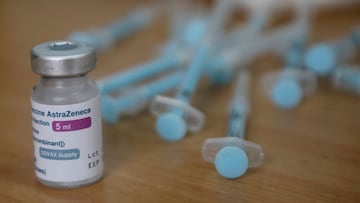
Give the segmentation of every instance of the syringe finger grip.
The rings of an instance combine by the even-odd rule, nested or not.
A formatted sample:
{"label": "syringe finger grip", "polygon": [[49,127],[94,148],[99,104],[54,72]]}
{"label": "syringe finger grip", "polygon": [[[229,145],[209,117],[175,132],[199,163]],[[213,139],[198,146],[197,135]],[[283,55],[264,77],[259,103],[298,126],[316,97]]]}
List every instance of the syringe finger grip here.
{"label": "syringe finger grip", "polygon": [[262,162],[264,155],[264,153],[261,146],[257,144],[248,141],[235,137],[222,137],[220,138],[210,138],[205,141],[202,148],[202,156],[204,160],[212,163],[214,160],[217,153],[223,148],[227,146],[235,146],[240,148],[245,151],[248,157],[249,162],[249,166],[250,168],[254,168],[260,166]]}
{"label": "syringe finger grip", "polygon": [[188,129],[192,132],[196,132],[200,131],[203,127],[205,122],[205,115],[201,112],[188,104],[181,101],[175,99],[162,96],[156,96],[151,103],[150,108],[151,111],[153,115],[158,116],[159,116],[165,113],[170,112],[174,109],[178,109],[183,113],[182,117],[186,123]]}

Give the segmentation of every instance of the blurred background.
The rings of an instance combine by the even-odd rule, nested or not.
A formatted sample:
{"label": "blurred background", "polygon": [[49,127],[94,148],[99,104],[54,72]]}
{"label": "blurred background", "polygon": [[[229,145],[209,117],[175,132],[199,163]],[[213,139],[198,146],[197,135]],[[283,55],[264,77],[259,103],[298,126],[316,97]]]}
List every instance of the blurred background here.
{"label": "blurred background", "polygon": [[[188,133],[184,139],[176,143],[169,143],[159,138],[154,127],[155,119],[146,108],[135,116],[125,117],[113,124],[104,121],[105,178],[100,182],[89,187],[68,191],[51,190],[37,183],[33,170],[33,157],[30,101],[31,89],[40,78],[30,70],[30,51],[33,46],[43,42],[68,38],[76,31],[89,31],[105,27],[118,19],[123,19],[138,8],[149,7],[154,15],[147,25],[123,39],[100,48],[98,54],[97,68],[90,74],[93,79],[100,80],[119,71],[125,70],[155,58],[167,50],[165,45],[184,28],[174,26],[178,22],[185,22],[193,16],[199,15],[208,20],[216,2],[208,0],[200,1],[183,1],[147,1],[143,0],[121,1],[48,1],[2,0],[0,4],[0,61],[1,65],[0,76],[1,97],[0,102],[2,136],[0,138],[0,200],[7,202],[11,200],[26,201],[115,202],[122,198],[126,202],[262,202],[266,201],[289,202],[358,202],[360,198],[360,160],[359,89],[345,90],[334,85],[330,75],[314,74],[319,87],[294,108],[282,109],[273,104],[261,83],[263,76],[285,68],[284,57],[271,48],[255,56],[251,61],[236,66],[236,69],[248,68],[252,74],[251,109],[246,129],[246,138],[261,145],[266,153],[262,167],[250,171],[240,179],[229,181],[219,176],[212,165],[203,161],[201,157],[201,147],[206,138],[225,136],[227,131],[228,113],[228,104],[233,93],[235,80],[220,86],[207,77],[202,77],[191,104],[206,115],[206,124],[200,133]],[[312,12],[308,25],[308,36],[304,49],[306,53],[316,43],[345,39],[360,25],[360,1],[322,1],[309,1]],[[296,5],[303,5],[304,1],[269,0],[265,1],[244,1],[234,5],[223,28],[211,42],[220,52],[225,44],[224,37],[240,26],[247,25],[250,13],[263,14],[269,6],[274,10],[260,35],[254,34],[244,40],[248,44],[241,49],[245,56],[257,40],[277,29],[297,21]],[[360,52],[355,52],[354,57],[340,64],[360,67]],[[239,47],[243,41],[235,42],[230,42],[230,47]],[[271,43],[272,48],[283,43]],[[213,50],[212,57],[219,53]]]}

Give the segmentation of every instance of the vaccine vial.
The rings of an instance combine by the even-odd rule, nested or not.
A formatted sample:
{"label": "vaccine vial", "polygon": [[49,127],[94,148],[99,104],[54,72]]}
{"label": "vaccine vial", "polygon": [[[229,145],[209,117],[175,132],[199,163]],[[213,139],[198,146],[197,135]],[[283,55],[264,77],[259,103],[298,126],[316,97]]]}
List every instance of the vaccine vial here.
{"label": "vaccine vial", "polygon": [[61,188],[74,188],[91,184],[99,180],[103,174],[103,146],[100,102],[100,98],[96,83],[87,76],[87,73],[93,70],[96,64],[96,55],[95,48],[85,43],[69,41],[54,41],[40,44],[34,47],[31,52],[31,64],[33,72],[41,75],[40,81],[34,86],[31,97],[34,153],[35,173],[40,182],[50,187]]}

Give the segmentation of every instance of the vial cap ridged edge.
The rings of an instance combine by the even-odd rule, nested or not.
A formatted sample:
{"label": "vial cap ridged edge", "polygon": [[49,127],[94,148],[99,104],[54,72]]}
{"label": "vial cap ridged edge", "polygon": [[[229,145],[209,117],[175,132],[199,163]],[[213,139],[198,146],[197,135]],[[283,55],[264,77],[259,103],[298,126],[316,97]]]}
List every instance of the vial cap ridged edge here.
{"label": "vial cap ridged edge", "polygon": [[36,46],[32,48],[31,53],[31,65],[33,72],[44,76],[55,77],[63,77],[83,74],[88,72],[94,69],[96,65],[96,52],[95,48],[91,45],[83,42],[62,40],[63,41],[52,41],[43,43]]}

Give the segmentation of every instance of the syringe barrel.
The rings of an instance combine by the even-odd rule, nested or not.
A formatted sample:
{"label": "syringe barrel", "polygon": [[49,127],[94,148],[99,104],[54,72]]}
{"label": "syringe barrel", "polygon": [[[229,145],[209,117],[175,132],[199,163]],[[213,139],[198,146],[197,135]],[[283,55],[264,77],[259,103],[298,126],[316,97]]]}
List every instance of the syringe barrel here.
{"label": "syringe barrel", "polygon": [[254,37],[254,35],[259,35],[266,25],[269,17],[267,12],[262,12],[264,13],[260,13],[252,14],[250,17],[249,22],[245,25],[238,26],[238,27],[226,34],[224,38],[221,42],[221,48],[220,50],[236,46],[240,43],[242,43]]}
{"label": "syringe barrel", "polygon": [[189,103],[196,88],[198,82],[202,73],[207,60],[211,49],[211,45],[207,42],[203,42],[198,48],[193,59],[190,64],[188,69],[187,70],[179,87],[179,89],[177,93],[176,98],[183,102],[188,103]]}
{"label": "syringe barrel", "polygon": [[234,93],[234,95],[231,102],[230,103],[229,122],[228,129],[228,136],[236,137],[244,139],[245,135],[246,123],[247,117],[250,110],[249,97],[249,92],[251,80],[249,71],[243,70],[239,73]]}
{"label": "syringe barrel", "polygon": [[140,88],[139,89],[138,91],[143,95],[146,100],[150,100],[153,97],[159,94],[164,93],[173,89],[179,84],[183,76],[183,72],[179,71],[155,81],[148,84],[146,84]]}
{"label": "syringe barrel", "polygon": [[242,70],[238,75],[238,77],[236,83],[234,94],[232,101],[237,103],[241,103],[246,105],[246,108],[248,112],[249,110],[249,92],[251,84],[251,78],[250,74],[248,70]]}
{"label": "syringe barrel", "polygon": [[101,93],[104,94],[112,92],[125,87],[126,86],[137,82],[162,72],[166,70],[177,69],[181,65],[182,61],[177,55],[171,55],[169,56],[161,57],[159,58],[124,71],[119,72],[98,81],[98,87]]}
{"label": "syringe barrel", "polygon": [[170,75],[164,76],[164,77],[154,81],[147,84],[142,85],[139,87],[131,89],[126,91],[117,98],[114,98],[113,102],[117,104],[113,110],[121,114],[133,115],[139,112],[145,108],[146,104],[148,104],[151,99],[157,95],[165,93],[173,89],[178,85],[181,80],[182,76],[182,72],[177,72]]}
{"label": "syringe barrel", "polygon": [[224,24],[225,24],[229,17],[230,16],[233,4],[232,0],[216,0],[216,4],[210,17],[210,21],[209,30],[208,30],[210,34],[212,39],[214,39],[218,38],[221,34],[221,32],[223,29]]}
{"label": "syringe barrel", "polygon": [[233,67],[246,64],[253,59],[258,55],[267,52],[272,52],[280,54],[283,54],[290,43],[298,34],[303,29],[297,24],[291,24],[293,25],[286,26],[278,29],[267,34],[255,36],[251,39],[245,41],[237,47],[227,50],[221,54],[226,58]]}

